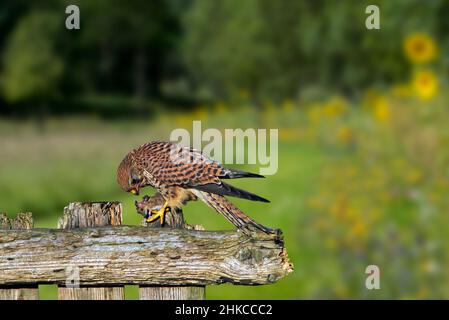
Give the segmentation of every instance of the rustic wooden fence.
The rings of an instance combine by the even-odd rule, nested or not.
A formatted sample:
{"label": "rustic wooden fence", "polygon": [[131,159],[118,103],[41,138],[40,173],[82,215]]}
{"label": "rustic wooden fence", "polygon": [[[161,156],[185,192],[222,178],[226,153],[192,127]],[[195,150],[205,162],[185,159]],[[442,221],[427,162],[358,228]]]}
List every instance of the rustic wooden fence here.
{"label": "rustic wooden fence", "polygon": [[190,226],[185,223],[181,211],[169,213],[166,219],[167,227],[162,228],[156,223],[146,226],[122,226],[122,205],[117,202],[101,202],[97,203],[71,203],[64,210],[64,214],[59,220],[57,229],[33,229],[32,213],[20,213],[13,220],[0,213],[0,299],[38,299],[38,284],[58,284],[58,300],[124,300],[124,285],[138,285],[140,300],[205,299],[205,285],[228,283],[239,285],[257,285],[272,284],[293,271],[280,233],[269,235],[259,232],[246,233],[239,231],[204,231],[200,226]]}

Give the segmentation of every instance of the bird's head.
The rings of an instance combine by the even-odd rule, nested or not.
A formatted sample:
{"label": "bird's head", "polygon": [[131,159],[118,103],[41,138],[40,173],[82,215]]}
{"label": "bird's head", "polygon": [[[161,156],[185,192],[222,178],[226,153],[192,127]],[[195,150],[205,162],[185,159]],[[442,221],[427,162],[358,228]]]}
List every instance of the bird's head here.
{"label": "bird's head", "polygon": [[139,195],[139,189],[144,186],[143,180],[144,180],[140,172],[134,165],[132,159],[132,155],[128,154],[122,161],[119,166],[117,170],[117,181],[120,186],[124,191],[133,193],[135,195]]}

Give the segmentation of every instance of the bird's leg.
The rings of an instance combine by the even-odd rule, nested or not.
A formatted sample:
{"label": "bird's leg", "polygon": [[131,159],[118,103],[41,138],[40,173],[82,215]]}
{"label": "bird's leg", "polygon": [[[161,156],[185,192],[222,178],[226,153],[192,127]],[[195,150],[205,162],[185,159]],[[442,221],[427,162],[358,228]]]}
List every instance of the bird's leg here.
{"label": "bird's leg", "polygon": [[150,217],[145,220],[147,221],[145,222],[150,223],[160,218],[160,224],[162,225],[164,221],[165,215],[170,209],[166,200],[164,204],[158,211],[151,211],[151,213]]}

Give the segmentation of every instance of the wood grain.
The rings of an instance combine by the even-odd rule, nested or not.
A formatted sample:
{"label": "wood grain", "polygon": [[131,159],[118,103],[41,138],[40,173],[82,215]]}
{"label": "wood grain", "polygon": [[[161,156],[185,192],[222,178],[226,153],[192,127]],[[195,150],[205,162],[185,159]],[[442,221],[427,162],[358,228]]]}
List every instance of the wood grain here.
{"label": "wood grain", "polygon": [[[58,224],[59,229],[71,230],[79,228],[122,225],[122,205],[118,202],[98,202],[92,203],[74,202],[65,207],[63,217],[59,219]],[[77,261],[74,261],[70,267],[66,269],[66,274],[67,278],[65,287],[61,286],[58,287],[58,300],[124,300],[124,290],[123,286],[117,287],[79,287],[78,276],[81,276]]]}
{"label": "wood grain", "polygon": [[36,286],[37,287],[27,288],[0,288],[0,300],[38,300],[39,298],[38,287]]}
{"label": "wood grain", "polygon": [[58,229],[70,229],[92,227],[122,225],[122,207],[120,202],[73,202],[64,208],[64,213],[58,222]]}
{"label": "wood grain", "polygon": [[[38,290],[38,286],[35,284],[28,287],[22,288],[18,287],[8,288],[0,287],[0,300],[38,300],[39,296]],[[29,212],[25,213],[19,213],[16,218],[8,218],[5,213],[0,214],[0,229],[6,230],[10,230],[14,229],[18,230],[23,229],[25,230],[33,228],[33,222],[32,213]]]}
{"label": "wood grain", "polygon": [[[169,228],[186,229],[203,230],[205,229],[198,225],[192,226],[188,225],[185,220],[183,214],[182,209],[178,208],[173,208],[166,213],[163,225],[159,220],[149,223],[146,222],[145,215],[153,210],[157,210],[161,208],[165,201],[161,194],[157,192],[152,197],[145,196],[141,202],[136,202],[136,211],[144,216],[141,225],[151,228],[158,228],[162,227]],[[140,300],[205,300],[205,286],[145,286],[141,285],[139,288],[139,296]]]}
{"label": "wood grain", "polygon": [[139,287],[139,296],[140,300],[205,300],[205,290],[204,286],[189,286],[157,287],[152,286],[148,287]]}
{"label": "wood grain", "polygon": [[65,285],[67,267],[76,264],[80,274],[80,286],[113,286],[131,284],[155,286],[204,285],[226,283],[249,285],[269,284],[275,282],[290,273],[292,269],[280,234],[270,235],[263,233],[255,233],[249,236],[239,231],[216,232],[165,228],[154,228],[122,226],[66,230],[48,229],[16,230],[0,230],[0,285],[28,285],[40,283]]}
{"label": "wood grain", "polygon": [[124,287],[88,287],[76,288],[58,287],[58,299],[61,300],[124,300]]}

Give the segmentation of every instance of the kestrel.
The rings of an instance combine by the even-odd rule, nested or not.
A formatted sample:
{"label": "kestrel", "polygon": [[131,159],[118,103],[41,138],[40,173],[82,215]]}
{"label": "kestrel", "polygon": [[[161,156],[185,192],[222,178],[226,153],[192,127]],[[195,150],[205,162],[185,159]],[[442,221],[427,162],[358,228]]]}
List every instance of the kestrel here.
{"label": "kestrel", "polygon": [[142,145],[128,153],[121,162],[117,170],[117,181],[123,190],[138,195],[141,188],[148,186],[154,187],[164,197],[165,203],[158,211],[153,211],[147,222],[151,222],[159,219],[163,223],[166,210],[173,208],[181,208],[187,201],[200,199],[221,214],[238,228],[245,228],[249,226],[253,226],[266,233],[272,233],[273,230],[258,223],[249,217],[223,196],[232,196],[254,201],[269,202],[265,199],[252,193],[239,189],[224,182],[221,180],[248,177],[254,177],[261,178],[261,175],[224,167],[219,163],[203,155],[201,151],[185,147],[174,143],[159,141],[154,141]]}

